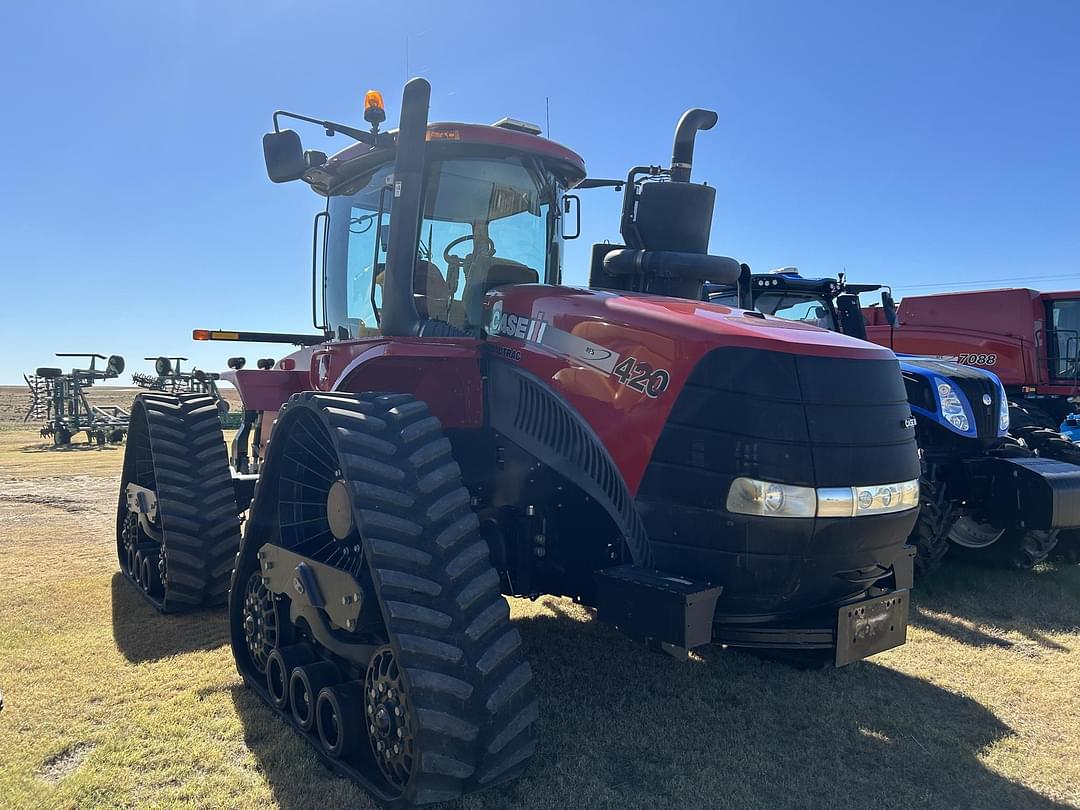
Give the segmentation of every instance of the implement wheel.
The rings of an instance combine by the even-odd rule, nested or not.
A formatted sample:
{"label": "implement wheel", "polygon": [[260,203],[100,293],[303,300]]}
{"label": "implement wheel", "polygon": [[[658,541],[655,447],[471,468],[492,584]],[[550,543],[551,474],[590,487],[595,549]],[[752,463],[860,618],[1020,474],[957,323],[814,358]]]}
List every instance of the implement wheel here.
{"label": "implement wheel", "polygon": [[[509,623],[509,612],[449,443],[425,404],[408,395],[307,393],[294,396],[281,410],[262,470],[237,564],[236,581],[249,585],[234,589],[230,604],[230,626],[237,667],[249,686],[312,744],[331,766],[360,783],[381,805],[400,808],[447,800],[506,781],[521,773],[535,748],[534,729],[538,708],[518,633]],[[253,605],[267,604],[256,582],[272,583],[283,654],[252,643]],[[361,604],[359,618],[332,624],[330,606]],[[326,571],[346,572],[362,593],[323,591],[341,578]],[[292,571],[316,578],[317,604],[306,597],[311,588],[293,581]],[[278,581],[274,554],[290,554],[286,577]],[[293,660],[297,648],[314,650],[318,661]]]}
{"label": "implement wheel", "polygon": [[[133,403],[120,487],[117,517],[117,547],[121,570],[134,581],[157,608],[165,612],[223,605],[227,599],[230,576],[240,536],[238,512],[222,433],[213,399],[204,395],[146,394],[139,394]],[[129,508],[128,485],[144,490],[144,504],[156,499],[156,512],[142,514]],[[147,564],[134,565],[133,549],[138,551]]]}

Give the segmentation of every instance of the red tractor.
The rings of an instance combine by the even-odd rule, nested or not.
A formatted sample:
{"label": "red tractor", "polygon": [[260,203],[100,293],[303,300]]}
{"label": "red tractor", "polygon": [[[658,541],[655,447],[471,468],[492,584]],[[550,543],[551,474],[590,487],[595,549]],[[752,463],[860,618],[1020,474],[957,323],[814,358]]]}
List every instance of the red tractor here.
{"label": "red tractor", "polygon": [[1080,407],[1080,291],[1041,293],[1029,288],[945,293],[905,297],[896,309],[896,326],[890,325],[885,312],[877,306],[866,309],[869,339],[901,353],[930,356],[991,370],[1001,379],[1010,398],[1010,433],[1039,453],[1073,463],[1080,463],[1080,448],[1059,435],[1064,425]]}
{"label": "red tractor", "polygon": [[[315,220],[317,336],[280,336],[305,346],[263,369],[230,363],[248,415],[232,451],[247,475],[230,469],[214,405],[206,397],[142,395],[135,405],[117,515],[121,566],[149,568],[141,583],[150,601],[165,610],[222,602],[227,588],[234,659],[246,683],[336,767],[389,807],[446,800],[514,778],[532,756],[539,710],[527,661],[502,595],[569,595],[630,635],[676,655],[710,642],[825,656],[838,666],[904,643],[913,551],[904,544],[917,516],[919,464],[914,427],[896,357],[886,349],[811,327],[699,301],[704,283],[737,280],[740,263],[707,253],[715,189],[689,182],[695,134],[716,124],[716,113],[690,110],[677,127],[671,168],[635,167],[624,181],[588,181],[581,157],[524,123],[506,120],[492,126],[427,122],[430,85],[418,78],[405,85],[398,131],[382,132],[382,99],[369,93],[365,115],[370,131],[282,112],[263,142],[268,172],[274,182],[302,179],[327,203]],[[623,244],[595,247],[590,290],[561,285],[562,243],[575,206],[568,189],[602,185],[624,188]],[[277,126],[283,116],[314,122],[357,141],[335,155],[303,150],[297,133]],[[199,331],[203,339],[244,340],[249,333]]]}

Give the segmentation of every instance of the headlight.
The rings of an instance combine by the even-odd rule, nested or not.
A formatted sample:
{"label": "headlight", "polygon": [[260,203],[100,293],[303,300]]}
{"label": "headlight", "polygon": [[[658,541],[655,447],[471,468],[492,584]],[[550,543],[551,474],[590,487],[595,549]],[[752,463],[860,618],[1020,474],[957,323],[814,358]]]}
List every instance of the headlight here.
{"label": "headlight", "polygon": [[957,429],[967,433],[970,429],[970,423],[962,401],[948,382],[938,379],[936,385],[940,405],[944,418]]}
{"label": "headlight", "polygon": [[1007,433],[1010,426],[1010,419],[1008,402],[1008,398],[1004,386],[999,382],[999,432],[1003,434]]}
{"label": "headlight", "polygon": [[816,509],[816,494],[813,488],[788,485],[747,478],[737,478],[732,484],[727,497],[727,511],[740,514],[786,517],[814,517]]}
{"label": "headlight", "polygon": [[898,512],[918,507],[919,502],[919,481],[915,480],[889,484],[848,487],[810,488],[763,481],[741,477],[732,482],[726,505],[729,512],[740,514],[782,517],[851,517]]}

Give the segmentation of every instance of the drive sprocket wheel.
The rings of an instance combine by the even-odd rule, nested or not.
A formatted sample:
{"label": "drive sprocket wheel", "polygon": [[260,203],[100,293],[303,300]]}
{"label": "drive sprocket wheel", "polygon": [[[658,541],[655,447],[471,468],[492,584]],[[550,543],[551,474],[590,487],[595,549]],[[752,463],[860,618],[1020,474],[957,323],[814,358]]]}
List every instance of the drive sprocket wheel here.
{"label": "drive sprocket wheel", "polygon": [[[280,636],[309,645],[340,668],[343,682],[321,689],[317,703],[318,733],[301,729],[287,706],[275,705],[278,715],[303,732],[333,766],[358,781],[387,806],[404,807],[446,800],[506,781],[521,772],[534,750],[538,707],[518,632],[510,625],[508,608],[448,440],[424,403],[400,394],[330,394],[310,392],[293,396],[279,413],[250,512],[235,576],[239,584],[260,571],[258,553],[267,543],[349,573],[364,591],[359,627],[336,628],[324,647],[309,622],[289,623],[284,605],[279,605]],[[229,607],[233,652],[244,680],[272,705],[265,678],[255,668],[244,627],[244,587],[236,587]]]}
{"label": "drive sprocket wheel", "polygon": [[[156,608],[166,612],[221,605],[227,600],[230,577],[240,536],[238,511],[224,442],[213,398],[205,395],[171,395],[160,393],[139,393],[132,406],[119,495],[117,518],[117,549],[122,571],[140,585]],[[135,515],[128,509],[127,488],[130,483],[151,491],[157,499],[156,519]],[[151,561],[159,576],[142,577],[151,585],[148,589],[129,568],[132,542]]]}
{"label": "drive sprocket wheel", "polygon": [[400,790],[408,785],[415,762],[415,722],[403,673],[395,658],[393,648],[388,645],[377,649],[369,664],[365,682],[365,710],[372,753],[384,777],[390,785]]}
{"label": "drive sprocket wheel", "polygon": [[272,650],[279,645],[279,624],[276,603],[274,597],[267,588],[260,572],[256,571],[249,576],[244,591],[243,624],[248,653],[255,670],[265,673],[267,660]]}

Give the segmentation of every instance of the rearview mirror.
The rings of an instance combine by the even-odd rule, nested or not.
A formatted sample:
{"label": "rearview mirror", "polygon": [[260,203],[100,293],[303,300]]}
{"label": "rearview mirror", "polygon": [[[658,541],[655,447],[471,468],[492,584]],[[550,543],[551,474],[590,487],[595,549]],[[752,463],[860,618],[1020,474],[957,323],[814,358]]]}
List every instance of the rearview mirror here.
{"label": "rearview mirror", "polygon": [[894,299],[889,291],[883,291],[881,295],[882,309],[887,322],[894,329],[897,325],[897,314]]}
{"label": "rearview mirror", "polygon": [[292,130],[287,129],[277,132],[266,133],[262,138],[266,170],[271,181],[277,183],[287,182],[299,179],[307,168],[307,164],[299,134]]}
{"label": "rearview mirror", "polygon": [[[562,238],[568,240],[577,239],[580,235],[581,225],[580,199],[577,195],[569,194],[564,194],[562,201],[562,215],[560,218],[560,227]],[[574,227],[573,232],[569,232],[567,223],[572,216],[574,219]]]}

